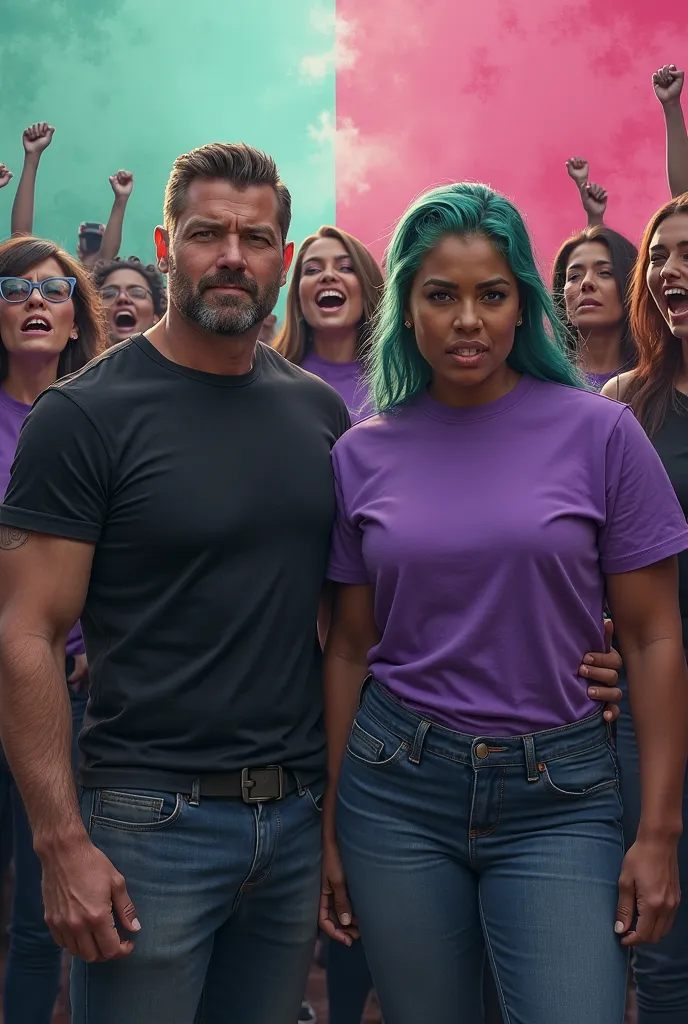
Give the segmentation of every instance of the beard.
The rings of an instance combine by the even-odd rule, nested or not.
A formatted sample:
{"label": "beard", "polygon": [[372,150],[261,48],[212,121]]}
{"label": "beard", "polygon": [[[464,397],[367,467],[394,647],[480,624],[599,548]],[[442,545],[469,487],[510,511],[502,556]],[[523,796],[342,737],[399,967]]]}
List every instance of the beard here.
{"label": "beard", "polygon": [[[195,287],[189,277],[178,269],[170,254],[169,261],[168,288],[170,299],[183,318],[210,333],[222,336],[240,336],[262,322],[272,311],[277,302],[281,285],[282,270],[261,289],[256,281],[247,277],[240,271],[223,270],[211,275],[204,275]],[[216,294],[211,302],[206,301],[204,294],[208,288],[224,286],[240,287],[245,290],[245,295]]]}

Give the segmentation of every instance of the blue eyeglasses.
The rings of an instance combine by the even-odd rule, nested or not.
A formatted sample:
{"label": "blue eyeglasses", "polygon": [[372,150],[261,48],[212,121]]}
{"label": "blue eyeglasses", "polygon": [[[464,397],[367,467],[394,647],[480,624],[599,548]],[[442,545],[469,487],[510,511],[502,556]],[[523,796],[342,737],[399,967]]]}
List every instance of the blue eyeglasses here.
{"label": "blue eyeglasses", "polygon": [[38,289],[42,297],[47,301],[53,303],[59,303],[64,302],[71,298],[76,284],[76,278],[70,277],[54,277],[45,279],[39,282],[33,282],[26,279],[14,277],[0,277],[0,294],[7,303],[21,303],[27,301],[33,293],[34,289]]}

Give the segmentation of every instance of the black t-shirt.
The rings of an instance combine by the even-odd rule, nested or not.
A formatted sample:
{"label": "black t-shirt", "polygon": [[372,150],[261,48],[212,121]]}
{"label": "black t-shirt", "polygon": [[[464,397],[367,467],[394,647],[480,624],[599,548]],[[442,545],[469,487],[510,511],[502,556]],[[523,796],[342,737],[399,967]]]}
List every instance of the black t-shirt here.
{"label": "black t-shirt", "polygon": [[140,334],[44,392],[25,422],[0,520],[5,525],[94,543],[95,553],[82,623],[92,678],[91,697],[81,738],[80,781],[85,785],[166,786],[207,773],[276,764],[313,776],[324,764],[320,651],[317,639],[317,606],[325,573],[335,502],[329,450],[350,424],[345,404],[331,387],[259,344],[252,371],[242,376],[215,375],[187,369],[165,358]]}
{"label": "black t-shirt", "polygon": [[[662,426],[651,439],[667,472],[682,508],[684,514],[688,519],[688,397],[675,390],[675,404],[670,406]],[[683,626],[684,647],[688,650],[688,552],[683,552],[678,555],[679,571],[679,600]]]}

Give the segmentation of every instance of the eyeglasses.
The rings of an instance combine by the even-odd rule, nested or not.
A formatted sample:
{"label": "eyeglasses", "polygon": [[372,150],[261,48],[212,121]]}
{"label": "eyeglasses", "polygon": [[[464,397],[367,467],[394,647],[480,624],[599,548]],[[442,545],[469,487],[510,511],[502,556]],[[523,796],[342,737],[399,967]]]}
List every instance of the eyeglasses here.
{"label": "eyeglasses", "polygon": [[63,303],[72,297],[76,283],[76,278],[70,277],[58,277],[48,278],[38,282],[33,282],[29,280],[15,277],[0,277],[0,294],[7,303],[21,303],[27,301],[33,293],[34,289],[38,289],[42,297],[47,301],[53,303]]}
{"label": "eyeglasses", "polygon": [[149,296],[152,298],[152,292],[144,287],[139,285],[134,285],[122,288],[114,285],[104,286],[99,292],[103,301],[107,303],[114,301],[123,293],[132,299],[137,299],[142,300]]}

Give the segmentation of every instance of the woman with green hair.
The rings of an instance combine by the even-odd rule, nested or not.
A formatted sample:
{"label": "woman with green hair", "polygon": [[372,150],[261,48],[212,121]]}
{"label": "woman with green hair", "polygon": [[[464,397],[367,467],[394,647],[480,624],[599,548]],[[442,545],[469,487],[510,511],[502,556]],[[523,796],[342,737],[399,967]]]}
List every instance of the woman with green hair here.
{"label": "woman with green hair", "polygon": [[[324,806],[324,873],[321,926],[347,944],[361,931],[386,1024],[476,1024],[480,1021],[483,940],[488,949],[504,1017],[524,1024],[622,1024],[629,946],[659,940],[671,926],[679,898],[676,858],[688,740],[688,683],[676,589],[676,554],[688,548],[687,524],[659,458],[629,408],[587,390],[566,354],[561,326],[537,269],[525,224],[513,203],[484,185],[463,183],[437,188],[418,199],[400,220],[387,254],[388,283],[374,333],[371,385],[379,413],[348,430],[333,449],[338,509],[328,575],[336,587],[325,656],[328,785]],[[626,659],[634,723],[640,744],[643,804],[638,840],[624,856],[616,761],[610,730],[579,673],[580,652],[602,647],[605,602],[609,602]]]}

